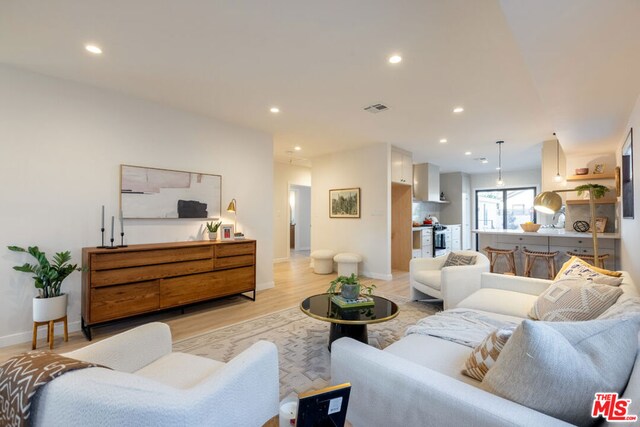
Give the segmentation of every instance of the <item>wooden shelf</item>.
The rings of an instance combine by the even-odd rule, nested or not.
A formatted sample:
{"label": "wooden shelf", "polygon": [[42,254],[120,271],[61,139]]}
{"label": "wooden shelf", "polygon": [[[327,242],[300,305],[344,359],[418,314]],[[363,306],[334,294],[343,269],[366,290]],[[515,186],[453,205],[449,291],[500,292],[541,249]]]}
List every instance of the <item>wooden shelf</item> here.
{"label": "wooden shelf", "polygon": [[572,175],[567,177],[566,180],[569,181],[573,181],[594,180],[600,180],[611,179],[611,180],[615,179],[615,175],[614,173],[610,173],[608,174],[596,174],[576,175]]}
{"label": "wooden shelf", "polygon": [[[579,199],[575,200],[566,200],[565,204],[570,205],[589,205],[589,199]],[[595,200],[595,204],[614,204],[618,201],[615,199],[598,199],[600,200]]]}

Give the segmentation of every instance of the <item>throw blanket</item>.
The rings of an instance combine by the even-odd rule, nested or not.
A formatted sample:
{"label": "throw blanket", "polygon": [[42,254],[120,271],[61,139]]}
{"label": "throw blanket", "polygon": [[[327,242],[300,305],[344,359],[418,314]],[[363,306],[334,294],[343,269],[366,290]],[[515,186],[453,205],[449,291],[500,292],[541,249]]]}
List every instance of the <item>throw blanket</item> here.
{"label": "throw blanket", "polygon": [[0,426],[28,426],[32,399],[38,389],[62,374],[75,370],[91,367],[100,367],[100,365],[85,362],[69,358],[56,354],[43,351],[35,351],[16,356],[0,365]]}
{"label": "throw blanket", "polygon": [[505,326],[518,325],[513,322],[495,320],[478,312],[465,309],[450,309],[422,319],[416,325],[410,326],[407,330],[406,335],[415,334],[429,335],[461,344],[470,347],[474,348],[478,345],[491,333],[495,330]]}

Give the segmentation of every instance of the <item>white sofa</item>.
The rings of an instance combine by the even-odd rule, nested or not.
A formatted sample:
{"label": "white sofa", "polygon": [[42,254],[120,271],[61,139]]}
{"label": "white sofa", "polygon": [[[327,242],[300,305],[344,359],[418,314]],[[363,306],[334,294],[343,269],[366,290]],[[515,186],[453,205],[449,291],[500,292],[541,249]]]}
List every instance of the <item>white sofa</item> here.
{"label": "white sofa", "polygon": [[278,413],[279,397],[279,377],[277,351],[275,344],[264,341],[256,343],[227,363],[188,354],[173,352],[170,329],[165,323],[150,323],[64,355],[72,358],[97,363],[114,369],[89,368],[67,373],[47,384],[36,395],[33,402],[32,425],[42,426],[260,426]]}
{"label": "white sofa", "polygon": [[[561,426],[567,423],[487,392],[478,387],[480,382],[459,373],[471,351],[469,347],[430,336],[412,334],[381,350],[348,338],[337,340],[332,344],[331,364],[332,384],[350,382],[352,386],[347,418],[355,426],[481,426]],[[459,303],[457,307],[479,311],[494,318],[515,321],[523,320],[539,294],[553,282],[547,280],[483,273],[480,280],[480,289]],[[631,414],[640,413],[640,356],[637,356],[631,378],[623,397],[632,399]],[[624,292],[619,301],[640,295],[627,274],[623,272],[624,281],[621,287]]]}
{"label": "white sofa", "polygon": [[472,265],[443,267],[448,255],[431,258],[415,258],[410,261],[410,291],[412,300],[439,299],[443,300],[444,309],[454,307],[465,298],[480,288],[480,274],[490,270],[490,263],[487,257],[482,253],[473,251],[454,251],[457,254],[468,256],[476,256],[476,263]]}

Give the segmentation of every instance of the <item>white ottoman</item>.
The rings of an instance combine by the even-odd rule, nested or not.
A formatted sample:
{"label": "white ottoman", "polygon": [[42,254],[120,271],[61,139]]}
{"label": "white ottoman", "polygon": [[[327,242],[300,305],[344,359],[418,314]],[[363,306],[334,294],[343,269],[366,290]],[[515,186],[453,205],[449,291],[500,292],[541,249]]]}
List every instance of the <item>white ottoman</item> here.
{"label": "white ottoman", "polygon": [[313,258],[314,269],[314,273],[319,274],[331,274],[333,271],[333,260],[335,252],[331,250],[317,250],[311,253],[311,258]]}
{"label": "white ottoman", "polygon": [[362,260],[362,256],[358,254],[354,253],[338,253],[333,259],[338,265],[338,276],[351,276],[351,274],[355,274],[355,276],[358,276],[358,265]]}

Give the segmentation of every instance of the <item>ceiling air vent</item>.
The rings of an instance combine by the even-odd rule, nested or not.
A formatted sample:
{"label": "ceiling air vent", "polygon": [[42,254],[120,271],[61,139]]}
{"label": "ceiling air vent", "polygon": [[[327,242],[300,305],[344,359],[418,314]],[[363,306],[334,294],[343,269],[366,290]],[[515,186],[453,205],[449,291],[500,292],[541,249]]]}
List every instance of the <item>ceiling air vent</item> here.
{"label": "ceiling air vent", "polygon": [[385,105],[379,103],[377,104],[373,104],[364,108],[364,110],[374,114],[376,114],[383,111],[390,109]]}

